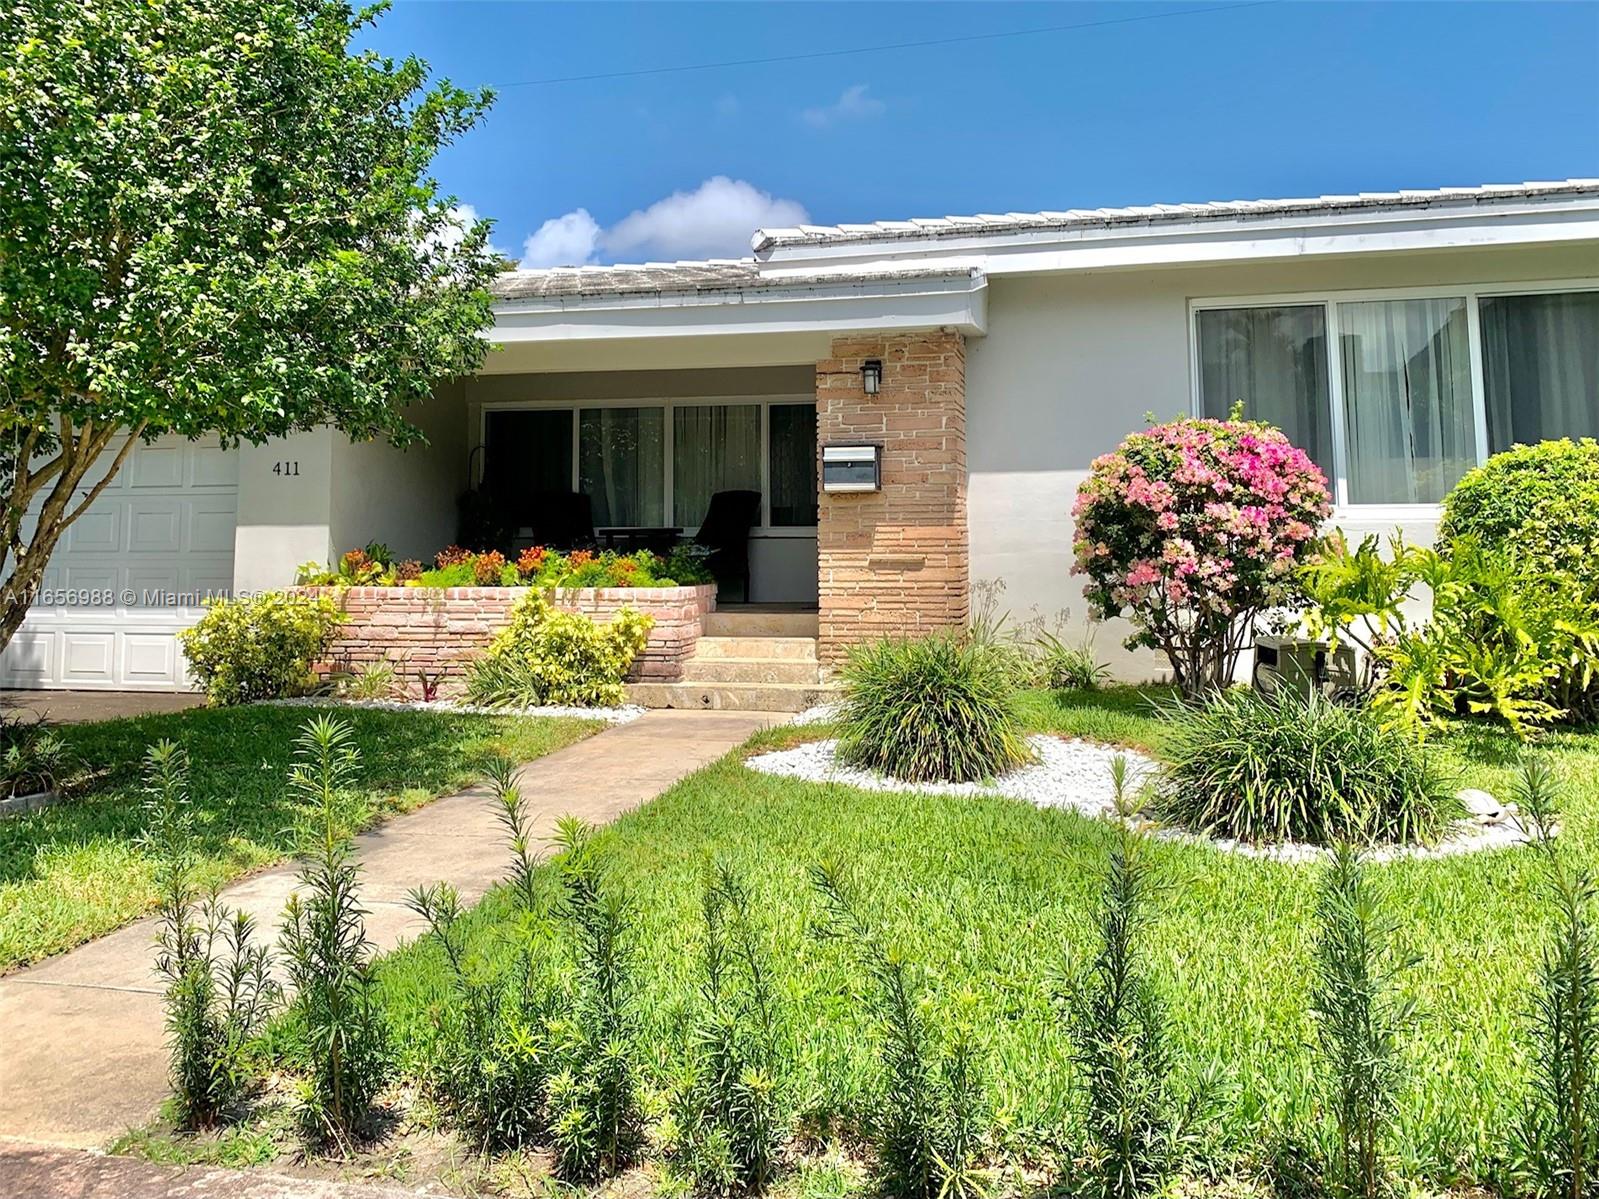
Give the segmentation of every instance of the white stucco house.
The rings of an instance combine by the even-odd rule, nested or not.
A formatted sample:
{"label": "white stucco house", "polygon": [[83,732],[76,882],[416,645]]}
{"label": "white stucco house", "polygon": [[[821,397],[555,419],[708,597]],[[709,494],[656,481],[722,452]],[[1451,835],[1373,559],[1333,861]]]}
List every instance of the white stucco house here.
{"label": "white stucco house", "polygon": [[[457,537],[457,499],[471,488],[496,492],[532,527],[531,497],[559,491],[587,496],[596,528],[695,529],[715,491],[747,488],[763,497],[751,544],[749,601],[812,613],[824,663],[853,639],[962,622],[974,582],[1000,579],[1013,612],[1084,611],[1072,564],[1072,497],[1090,462],[1153,414],[1224,414],[1235,400],[1284,428],[1329,474],[1342,527],[1430,536],[1440,500],[1465,469],[1516,442],[1599,434],[1599,179],[1359,195],[958,217],[756,231],[746,260],[512,271],[497,282],[493,347],[480,374],[444,383],[414,417],[431,444],[403,452],[322,432],[235,450],[165,441],[141,450],[56,556],[43,601],[0,661],[0,684],[42,687],[170,688],[184,685],[173,632],[194,619],[193,593],[287,585],[297,566],[377,538],[405,556],[427,557]],[[818,465],[827,450],[864,449],[878,461],[837,466],[845,490],[818,489]],[[1126,656],[1110,628],[1096,642],[1120,672],[1148,676],[1154,664]]]}

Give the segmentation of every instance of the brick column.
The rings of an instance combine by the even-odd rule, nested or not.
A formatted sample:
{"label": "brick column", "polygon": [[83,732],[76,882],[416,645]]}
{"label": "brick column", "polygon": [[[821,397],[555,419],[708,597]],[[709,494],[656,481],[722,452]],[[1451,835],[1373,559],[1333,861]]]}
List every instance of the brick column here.
{"label": "brick column", "polygon": [[[817,364],[818,441],[882,443],[882,490],[872,493],[820,493],[819,536],[819,650],[824,663],[837,664],[850,643],[888,635],[907,635],[964,624],[968,614],[968,542],[966,516],[964,337],[958,331],[842,337],[833,340],[830,358]],[[863,394],[861,364],[872,358],[883,362],[883,381],[877,396]]]}

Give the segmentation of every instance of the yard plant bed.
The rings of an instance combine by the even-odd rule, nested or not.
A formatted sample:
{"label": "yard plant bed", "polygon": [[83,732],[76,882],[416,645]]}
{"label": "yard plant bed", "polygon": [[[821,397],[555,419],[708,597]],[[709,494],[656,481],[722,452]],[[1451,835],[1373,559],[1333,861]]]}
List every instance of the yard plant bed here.
{"label": "yard plant bed", "polygon": [[[218,884],[283,858],[290,842],[291,804],[284,785],[293,739],[310,714],[303,708],[261,705],[182,712],[62,727],[59,732],[72,754],[92,772],[92,778],[63,805],[0,822],[0,974],[99,936],[145,914],[154,900],[151,859],[138,842],[146,826],[139,765],[149,744],[168,737],[186,747],[192,762],[192,794],[202,846],[204,884]],[[363,751],[358,821],[367,824],[423,804],[474,779],[482,755],[498,749],[524,760],[539,757],[603,727],[591,721],[455,714],[435,711],[399,712],[358,708],[342,712]]]}
{"label": "yard plant bed", "polygon": [[[850,865],[864,905],[926,986],[934,1028],[948,1030],[965,991],[980,1038],[996,1125],[986,1158],[1021,1169],[994,1177],[1000,1194],[1070,1175],[1079,1111],[1062,997],[1074,972],[1094,950],[1094,911],[1114,826],[1076,813],[988,796],[877,791],[754,774],[741,759],[831,734],[824,726],[774,729],[599,833],[600,843],[637,912],[641,1063],[651,1088],[664,1085],[677,1061],[685,1010],[695,1002],[704,863],[719,858],[745,878],[770,944],[775,993],[791,1036],[794,1089],[807,1139],[801,1172],[781,1184],[779,1193],[865,1193],[869,1182],[851,1158],[865,1097],[875,1081],[877,1031],[863,1001],[869,986],[848,946],[817,934],[823,915],[809,872],[825,858]],[[1317,888],[1305,869],[1180,842],[1152,842],[1148,850],[1160,887],[1147,933],[1150,962],[1169,1005],[1178,1071],[1186,1079],[1217,1070],[1226,1090],[1219,1116],[1199,1129],[1205,1156],[1221,1178],[1243,1178],[1257,1192],[1282,1129],[1307,1130],[1317,1113],[1309,991]],[[1519,849],[1439,859],[1401,860],[1375,868],[1375,883],[1400,945],[1420,956],[1403,981],[1419,1007],[1402,1045],[1410,1076],[1399,1105],[1395,1170],[1421,1191],[1439,1192],[1488,1180],[1522,1108],[1530,1075],[1523,1040],[1545,925],[1538,854]],[[1167,735],[1143,691],[1121,688],[1083,695],[1028,694],[1021,705],[1029,732],[1088,738],[1158,754]],[[415,1079],[433,1017],[451,998],[440,946],[424,940],[380,962],[380,988],[409,1077]],[[1599,733],[1558,732],[1537,746],[1567,786],[1561,847],[1580,868],[1599,868]],[[1466,724],[1436,738],[1437,748],[1461,784],[1508,795],[1517,748],[1504,732]],[[472,948],[504,963],[510,954],[512,895],[501,888],[466,918]],[[161,1155],[207,1149],[159,1137],[142,1139],[138,1151]],[[238,1133],[258,1156],[293,1152],[287,1139],[264,1145],[257,1130]],[[412,1130],[431,1121],[430,1104],[406,1086]],[[534,876],[541,903],[555,900],[555,872],[541,867]]]}

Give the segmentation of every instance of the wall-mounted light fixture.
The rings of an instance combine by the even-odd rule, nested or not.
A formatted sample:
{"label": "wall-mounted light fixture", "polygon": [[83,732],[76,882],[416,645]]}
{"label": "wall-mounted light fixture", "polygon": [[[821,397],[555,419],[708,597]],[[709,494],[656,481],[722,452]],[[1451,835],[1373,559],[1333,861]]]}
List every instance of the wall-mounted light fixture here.
{"label": "wall-mounted light fixture", "polygon": [[861,371],[864,394],[869,395],[875,395],[879,393],[882,381],[883,373],[882,361],[877,360],[866,360],[861,367]]}

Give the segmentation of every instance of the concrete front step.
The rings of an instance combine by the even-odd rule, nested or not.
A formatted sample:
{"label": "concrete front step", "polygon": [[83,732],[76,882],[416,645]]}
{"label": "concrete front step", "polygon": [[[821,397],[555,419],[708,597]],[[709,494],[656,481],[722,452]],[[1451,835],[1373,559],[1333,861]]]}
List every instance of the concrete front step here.
{"label": "concrete front step", "polygon": [[817,643],[815,637],[741,636],[703,636],[696,642],[694,659],[755,659],[775,661],[800,661],[813,663],[817,661]]}
{"label": "concrete front step", "polygon": [[705,637],[751,637],[816,638],[819,634],[819,618],[815,612],[783,612],[739,611],[736,607],[707,613],[702,619],[702,632]]}
{"label": "concrete front step", "polygon": [[774,683],[817,684],[820,680],[818,663],[814,660],[786,660],[763,657],[716,657],[692,657],[684,664],[682,681],[689,683]]}
{"label": "concrete front step", "polygon": [[834,686],[822,684],[769,683],[634,683],[627,686],[629,702],[652,708],[664,708],[741,711],[799,712],[832,699],[836,693]]}

